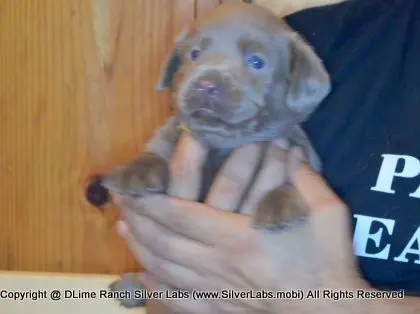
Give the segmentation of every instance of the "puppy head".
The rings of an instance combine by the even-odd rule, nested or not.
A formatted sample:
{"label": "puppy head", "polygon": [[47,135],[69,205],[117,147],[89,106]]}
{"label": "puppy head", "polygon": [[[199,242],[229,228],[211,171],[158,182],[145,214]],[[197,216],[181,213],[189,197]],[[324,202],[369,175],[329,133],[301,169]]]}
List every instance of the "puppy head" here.
{"label": "puppy head", "polygon": [[172,86],[174,101],[178,115],[195,136],[211,147],[224,148],[231,148],[256,140],[268,140],[281,135],[281,131],[289,126],[306,120],[330,91],[330,82],[329,77],[321,61],[308,44],[285,23],[270,11],[256,5],[241,3],[220,5],[202,19],[198,20],[180,35],[176,41],[174,49],[165,63],[158,89]]}

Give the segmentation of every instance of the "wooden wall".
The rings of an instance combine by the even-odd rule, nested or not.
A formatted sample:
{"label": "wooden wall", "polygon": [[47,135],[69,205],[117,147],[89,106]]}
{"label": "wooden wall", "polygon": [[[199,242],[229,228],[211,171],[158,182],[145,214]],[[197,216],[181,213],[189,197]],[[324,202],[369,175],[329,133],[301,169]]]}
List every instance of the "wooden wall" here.
{"label": "wooden wall", "polygon": [[160,60],[166,55],[174,38],[183,26],[212,7],[219,4],[218,0],[0,0],[0,249],[0,270],[16,270],[97,273],[118,273],[138,268],[122,241],[115,234],[114,224],[118,216],[118,209],[109,206],[100,210],[88,203],[85,198],[85,190],[88,180],[100,171],[131,160],[141,152],[144,142],[169,115],[168,94],[155,94],[155,86],[160,67]]}
{"label": "wooden wall", "polygon": [[87,180],[97,172],[132,159],[141,152],[144,142],[169,114],[168,95],[154,93],[161,60],[171,46],[172,40],[182,27],[209,8],[220,3],[216,0],[0,0],[0,239],[0,269],[13,270],[116,273],[136,269],[136,264],[114,231],[114,224],[118,216],[117,209],[109,206],[101,211],[87,202],[84,195]]}
{"label": "wooden wall", "polygon": [[254,2],[261,6],[266,7],[273,11],[278,15],[282,16],[304,9],[312,7],[327,5],[345,1],[346,0],[255,0]]}

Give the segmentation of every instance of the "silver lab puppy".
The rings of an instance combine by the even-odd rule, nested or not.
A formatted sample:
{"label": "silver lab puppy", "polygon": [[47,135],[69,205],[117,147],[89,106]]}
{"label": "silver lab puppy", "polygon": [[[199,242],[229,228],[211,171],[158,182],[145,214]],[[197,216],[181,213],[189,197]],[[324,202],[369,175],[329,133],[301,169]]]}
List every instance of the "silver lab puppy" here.
{"label": "silver lab puppy", "polygon": [[[208,147],[209,151],[203,171],[203,185],[200,200],[204,199],[215,175],[225,160],[235,148],[251,142],[267,143],[279,138],[285,138],[293,145],[301,147],[313,169],[320,172],[321,163],[308,138],[299,125],[310,116],[329,93],[331,88],[330,79],[320,59],[304,39],[270,11],[253,4],[238,3],[221,5],[194,23],[177,38],[174,49],[165,62],[161,80],[157,89],[172,88],[175,113],[147,144],[145,152],[136,160],[109,173],[103,180],[103,185],[117,193],[138,197],[150,194],[167,192],[169,176],[168,163],[183,129],[188,129],[194,137]],[[278,228],[305,215],[305,209],[296,192],[289,184],[271,191],[260,203],[253,215],[255,225],[270,228]],[[137,288],[133,276],[126,276],[111,285],[111,289],[118,291]],[[131,300],[123,299],[122,304],[128,307],[144,304],[144,300]]]}

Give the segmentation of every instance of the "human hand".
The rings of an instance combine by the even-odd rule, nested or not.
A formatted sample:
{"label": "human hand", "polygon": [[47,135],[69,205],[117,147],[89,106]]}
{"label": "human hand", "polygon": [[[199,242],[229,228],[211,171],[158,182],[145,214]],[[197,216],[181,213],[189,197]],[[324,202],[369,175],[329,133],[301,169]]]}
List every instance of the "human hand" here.
{"label": "human hand", "polygon": [[[299,166],[293,177],[294,184],[312,211],[306,223],[278,232],[259,231],[250,227],[251,217],[228,212],[230,208],[235,208],[245,192],[247,184],[257,163],[259,151],[259,144],[252,144],[235,151],[217,178],[205,204],[179,199],[185,196],[191,200],[199,184],[186,185],[185,182],[196,182],[203,158],[198,144],[191,139],[184,139],[188,152],[195,151],[197,158],[189,158],[188,162],[181,158],[183,150],[181,145],[171,165],[173,176],[172,196],[154,196],[138,200],[123,198],[118,200],[123,210],[124,222],[120,224],[119,232],[127,241],[131,250],[147,269],[141,280],[152,290],[167,291],[185,290],[190,293],[194,291],[264,291],[268,292],[317,289],[356,289],[364,286],[357,273],[352,253],[346,207],[330,189],[324,181],[304,164]],[[182,313],[307,313],[348,311],[351,300],[344,304],[304,298],[304,300],[282,300],[265,298],[202,298],[198,300],[176,298],[167,298],[163,300],[172,310]],[[285,163],[288,153],[277,147],[271,146],[259,178],[250,192],[251,196],[242,209],[248,211],[257,204],[262,195],[282,183],[285,178]]]}

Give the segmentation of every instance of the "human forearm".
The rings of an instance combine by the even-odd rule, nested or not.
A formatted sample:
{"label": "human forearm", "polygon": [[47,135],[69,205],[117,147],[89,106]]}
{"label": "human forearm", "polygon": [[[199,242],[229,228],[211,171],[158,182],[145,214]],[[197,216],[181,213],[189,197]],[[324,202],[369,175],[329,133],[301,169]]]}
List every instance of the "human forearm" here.
{"label": "human forearm", "polygon": [[340,309],[337,312],[337,307],[333,307],[334,309],[329,312],[327,311],[323,313],[328,313],[358,314],[403,314],[420,314],[420,298],[407,296],[402,291],[386,291],[375,289],[362,280],[361,283],[353,290],[352,297],[349,304],[344,300]]}
{"label": "human forearm", "polygon": [[[271,313],[276,314],[315,314],[319,313],[328,314],[420,314],[420,298],[416,297],[404,297],[404,299],[389,299],[379,298],[374,300],[370,299],[362,300],[341,300],[337,301],[331,300],[316,300],[296,301],[279,304]],[[295,304],[300,302],[302,304]]]}
{"label": "human forearm", "polygon": [[407,296],[403,290],[380,290],[373,287],[366,281],[359,277],[352,282],[356,290],[356,292],[359,291],[359,295],[355,295],[358,302],[354,305],[361,311],[358,313],[375,314],[377,313],[382,314],[420,314],[420,297]]}
{"label": "human forearm", "polygon": [[[303,298],[274,300],[273,307],[270,312],[274,314],[314,314],[318,313],[329,314],[420,314],[420,297],[406,296],[402,290],[390,291],[386,291],[373,288],[367,281],[362,279],[359,275],[345,278],[344,277],[327,280],[319,278],[315,275],[312,279],[307,276],[298,286],[294,285],[292,289],[304,291]],[[285,276],[284,280],[291,284],[291,278]],[[303,283],[308,283],[305,289]]]}
{"label": "human forearm", "polygon": [[406,296],[402,299],[380,299],[376,301],[374,306],[372,310],[369,314],[379,313],[384,314],[392,314],[396,313],[401,314],[420,314],[420,297],[408,297]]}

